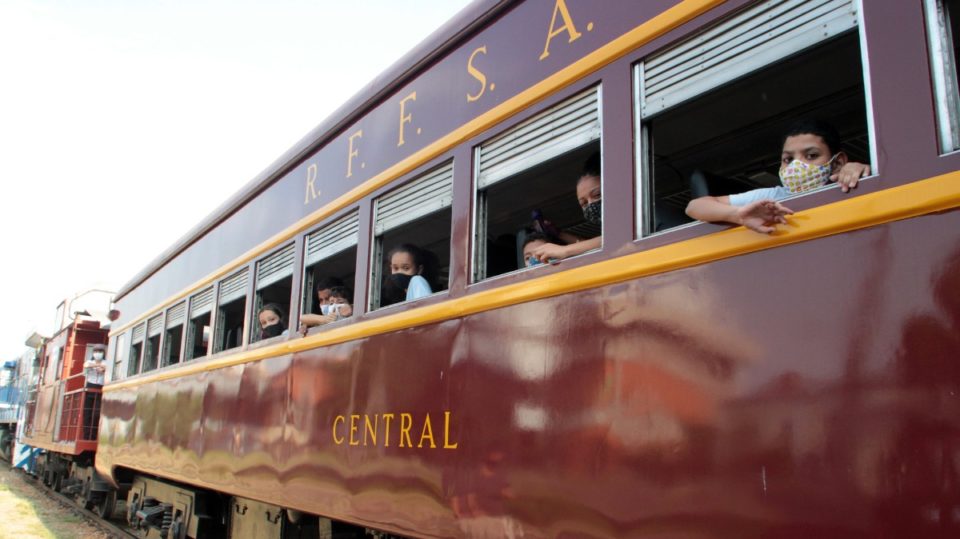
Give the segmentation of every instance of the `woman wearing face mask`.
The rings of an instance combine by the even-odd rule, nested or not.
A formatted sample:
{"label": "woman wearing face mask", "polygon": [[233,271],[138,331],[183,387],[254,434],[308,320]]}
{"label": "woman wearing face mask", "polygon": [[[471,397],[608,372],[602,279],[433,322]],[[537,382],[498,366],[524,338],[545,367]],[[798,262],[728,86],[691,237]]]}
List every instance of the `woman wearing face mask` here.
{"label": "woman wearing face mask", "polygon": [[[602,205],[600,156],[598,152],[590,157],[585,164],[583,173],[579,178],[576,185],[576,195],[586,221],[598,225],[602,225]],[[567,233],[560,233],[560,239],[567,242],[566,246],[553,243],[543,243],[530,251],[532,258],[542,263],[546,263],[555,261],[584,253],[591,250],[600,248],[602,244],[602,236],[586,239],[582,239]]]}
{"label": "woman wearing face mask", "polygon": [[263,306],[258,313],[258,320],[261,326],[260,341],[287,334],[284,311],[278,304],[270,303]]}
{"label": "woman wearing face mask", "polygon": [[786,223],[786,216],[794,212],[777,201],[821,187],[832,181],[840,184],[842,192],[846,192],[856,187],[861,177],[870,175],[870,166],[850,161],[840,147],[839,135],[831,125],[813,120],[796,123],[784,137],[779,175],[781,186],[757,189],[739,194],[718,197],[706,196],[692,200],[685,209],[688,216],[703,221],[733,223],[767,235],[773,232],[777,223]]}
{"label": "woman wearing face mask", "polygon": [[433,293],[432,283],[435,272],[430,253],[412,244],[403,244],[392,249],[388,255],[390,275],[384,280],[381,297],[381,307],[402,301],[408,301],[427,296]]}

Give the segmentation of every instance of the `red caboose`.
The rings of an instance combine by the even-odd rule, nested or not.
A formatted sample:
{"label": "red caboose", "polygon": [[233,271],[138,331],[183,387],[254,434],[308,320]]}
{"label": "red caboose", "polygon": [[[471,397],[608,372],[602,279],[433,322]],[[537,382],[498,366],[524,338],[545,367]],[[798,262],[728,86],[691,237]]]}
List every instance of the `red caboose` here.
{"label": "red caboose", "polygon": [[96,320],[82,319],[78,317],[45,342],[41,350],[40,374],[36,385],[29,388],[23,443],[43,449],[45,453],[37,462],[37,475],[48,485],[76,496],[89,508],[99,504],[109,490],[94,472],[93,463],[97,445],[97,436],[103,378],[94,374],[95,368],[85,370],[84,365],[93,358],[95,352],[103,349],[107,341],[109,331]]}

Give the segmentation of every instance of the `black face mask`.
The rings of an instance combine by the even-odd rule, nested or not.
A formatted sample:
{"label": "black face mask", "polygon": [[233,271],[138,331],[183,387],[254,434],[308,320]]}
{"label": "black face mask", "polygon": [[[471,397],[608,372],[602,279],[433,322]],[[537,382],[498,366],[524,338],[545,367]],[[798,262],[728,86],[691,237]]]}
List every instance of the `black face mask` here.
{"label": "black face mask", "polygon": [[413,276],[401,273],[394,273],[385,278],[382,286],[381,301],[381,307],[405,301],[406,299],[406,291]]}
{"label": "black face mask", "polygon": [[275,324],[271,325],[262,328],[261,333],[261,340],[267,339],[281,335],[283,331],[283,328],[280,323]]}

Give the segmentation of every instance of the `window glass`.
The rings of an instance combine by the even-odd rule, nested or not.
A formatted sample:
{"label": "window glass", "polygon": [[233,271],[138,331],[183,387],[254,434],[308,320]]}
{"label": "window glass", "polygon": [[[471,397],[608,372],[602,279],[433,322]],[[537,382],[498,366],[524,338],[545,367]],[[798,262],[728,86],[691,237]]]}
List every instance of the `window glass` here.
{"label": "window glass", "polygon": [[[477,176],[477,203],[474,278],[478,280],[541,263],[539,258],[528,256],[531,249],[548,244],[555,247],[553,254],[544,261],[572,256],[600,246],[601,229],[599,207],[601,189],[600,166],[600,115],[599,88],[593,88],[564,101],[476,148]],[[588,221],[586,207],[592,204],[596,207],[595,219]]]}
{"label": "window glass", "polygon": [[148,320],[147,325],[147,338],[145,342],[144,355],[140,372],[148,372],[156,369],[158,364],[163,323],[163,314],[161,313]]}
{"label": "window glass", "polygon": [[941,152],[948,152],[960,149],[960,94],[957,70],[958,47],[957,27],[960,16],[960,0],[926,0],[928,32],[930,43],[931,65],[936,99]]}
{"label": "window glass", "polygon": [[182,302],[167,310],[165,324],[166,328],[163,341],[163,351],[161,361],[161,366],[168,366],[180,362],[184,323],[186,312],[186,302]]}
{"label": "window glass", "polygon": [[[263,337],[267,338],[280,336],[287,328],[288,320],[287,316],[290,310],[293,279],[294,245],[291,244],[259,261],[256,267],[256,287],[252,312],[253,329],[250,333],[250,342],[258,342]],[[272,315],[264,313],[264,318],[271,322],[277,320],[275,327],[268,326],[265,330],[260,321],[261,308],[268,306]]]}
{"label": "window glass", "polygon": [[119,380],[123,376],[122,371],[122,366],[127,357],[128,349],[126,344],[128,336],[127,332],[117,336],[112,343],[112,350],[113,366],[111,374],[111,381]]}
{"label": "window glass", "polygon": [[215,341],[214,353],[231,349],[241,346],[243,342],[244,320],[247,301],[246,294],[248,274],[248,269],[244,269],[221,281],[218,296],[218,307],[216,320]]}
{"label": "window glass", "polygon": [[144,323],[134,327],[132,332],[128,363],[127,376],[132,376],[140,373],[140,364],[146,330],[146,324]]}
{"label": "window glass", "polygon": [[449,162],[416,177],[398,188],[376,199],[374,207],[374,242],[370,299],[371,309],[420,298],[447,289],[449,275],[453,163]]}
{"label": "window glass", "polygon": [[213,288],[210,287],[190,297],[189,313],[184,354],[184,361],[203,357],[208,354],[211,332],[211,325],[213,297]]}
{"label": "window glass", "polygon": [[300,322],[304,327],[316,327],[353,316],[353,305],[356,300],[355,283],[359,221],[358,210],[353,210],[307,235],[305,242],[304,269]]}
{"label": "window glass", "polygon": [[[839,148],[850,161],[868,164],[870,157],[864,84],[855,8],[848,0],[829,0],[814,14],[796,2],[762,2],[637,65],[640,166],[639,235],[649,235],[693,221],[684,213],[690,200],[705,196],[720,197],[780,186],[779,174],[784,135],[799,122],[815,120],[836,128]],[[693,62],[688,50],[715,50],[714,54]],[[787,189],[765,192],[783,197],[791,194]],[[768,16],[761,25],[753,21]],[[797,53],[800,44],[807,48]]]}

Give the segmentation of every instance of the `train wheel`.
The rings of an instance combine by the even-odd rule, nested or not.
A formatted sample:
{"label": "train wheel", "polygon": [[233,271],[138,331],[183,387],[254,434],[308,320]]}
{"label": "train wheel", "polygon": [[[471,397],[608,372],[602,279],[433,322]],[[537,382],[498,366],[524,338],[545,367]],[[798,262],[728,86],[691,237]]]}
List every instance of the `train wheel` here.
{"label": "train wheel", "polygon": [[84,484],[81,493],[76,496],[77,503],[86,510],[94,510],[95,504],[92,499],[91,486],[91,481],[89,477],[84,481]]}
{"label": "train wheel", "polygon": [[116,504],[117,494],[116,490],[110,489],[103,497],[100,501],[94,504],[93,510],[101,519],[109,520],[113,513],[114,508]]}

